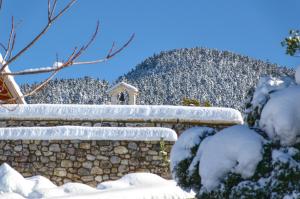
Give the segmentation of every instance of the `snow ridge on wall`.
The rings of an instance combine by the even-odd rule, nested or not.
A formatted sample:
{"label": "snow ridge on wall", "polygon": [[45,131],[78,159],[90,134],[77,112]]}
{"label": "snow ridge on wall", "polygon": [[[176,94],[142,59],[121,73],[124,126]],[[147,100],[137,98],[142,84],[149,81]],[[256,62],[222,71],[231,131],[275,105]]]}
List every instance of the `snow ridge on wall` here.
{"label": "snow ridge on wall", "polygon": [[177,141],[177,135],[175,131],[171,129],[167,128],[153,127],[144,127],[140,128],[132,127],[93,127],[71,126],[58,126],[54,127],[28,127],[6,128],[0,128],[0,140],[115,140],[148,141],[158,141],[162,139],[166,141]]}
{"label": "snow ridge on wall", "polygon": [[191,123],[226,124],[242,124],[243,120],[241,113],[237,110],[229,108],[211,107],[198,107],[176,106],[150,105],[88,105],[66,104],[31,104],[27,105],[6,105],[6,108],[0,109],[0,120],[75,120],[114,121],[139,122],[169,122],[178,123],[182,122]]}

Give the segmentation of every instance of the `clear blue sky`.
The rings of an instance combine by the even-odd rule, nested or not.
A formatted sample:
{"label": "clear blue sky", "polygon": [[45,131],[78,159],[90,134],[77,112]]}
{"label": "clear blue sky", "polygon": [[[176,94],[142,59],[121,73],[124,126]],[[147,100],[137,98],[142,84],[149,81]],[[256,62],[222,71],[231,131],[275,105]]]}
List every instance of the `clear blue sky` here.
{"label": "clear blue sky", "polygon": [[[34,67],[51,66],[55,60],[57,52],[60,58],[64,58],[70,53],[74,46],[79,46],[86,41],[94,30],[96,22],[99,18],[101,25],[101,31],[92,47],[82,56],[82,60],[94,59],[105,55],[114,40],[120,45],[133,33],[137,34],[134,40],[128,48],[112,60],[106,63],[86,66],[77,66],[61,71],[57,77],[61,78],[90,76],[113,81],[119,76],[129,71],[146,58],[162,51],[178,48],[205,47],[230,51],[262,60],[269,60],[270,62],[293,67],[300,63],[300,59],[290,57],[284,54],[284,50],[279,43],[287,34],[289,29],[300,29],[299,11],[300,5],[300,0],[189,0],[185,1],[179,0],[153,0],[149,1],[133,0],[79,0],[76,4],[62,17],[42,39],[21,58],[11,66],[12,70]],[[16,50],[28,42],[40,30],[47,20],[47,0],[4,0],[3,10],[0,14],[0,22],[1,42],[6,40],[9,30],[10,16],[14,15],[18,24]],[[40,76],[26,76],[16,78],[19,83],[39,81],[46,76]],[[65,3],[68,1],[62,0],[59,3]]]}

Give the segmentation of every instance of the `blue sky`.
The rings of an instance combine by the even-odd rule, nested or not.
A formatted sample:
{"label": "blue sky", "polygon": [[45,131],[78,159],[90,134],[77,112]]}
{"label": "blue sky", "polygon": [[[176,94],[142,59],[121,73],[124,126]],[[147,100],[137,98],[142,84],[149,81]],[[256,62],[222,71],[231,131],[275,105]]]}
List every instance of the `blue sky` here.
{"label": "blue sky", "polygon": [[[269,60],[270,62],[293,67],[300,63],[300,59],[290,57],[284,54],[284,50],[279,43],[287,34],[290,29],[300,29],[299,12],[300,0],[229,0],[225,1],[219,0],[189,0],[185,1],[175,0],[153,0],[149,1],[133,0],[79,0],[62,18],[55,23],[50,31],[32,48],[10,67],[15,70],[33,67],[51,66],[56,58],[56,53],[61,58],[65,58],[75,46],[79,46],[88,40],[94,30],[96,21],[100,20],[101,31],[92,47],[85,53],[81,60],[95,59],[104,56],[114,40],[120,45],[127,40],[133,32],[137,35],[129,47],[109,62],[95,65],[71,67],[60,72],[57,78],[70,78],[88,76],[113,81],[119,76],[129,71],[146,58],[160,52],[177,48],[204,47],[230,51],[262,60]],[[33,38],[46,22],[47,18],[47,0],[28,0],[24,1],[14,0],[4,0],[3,10],[0,14],[0,22],[1,42],[5,42],[8,36],[11,15],[14,15],[18,25],[17,30],[17,40],[16,51]],[[16,78],[19,83],[39,81],[46,77],[45,75],[25,76]],[[61,4],[68,2],[61,0]]]}

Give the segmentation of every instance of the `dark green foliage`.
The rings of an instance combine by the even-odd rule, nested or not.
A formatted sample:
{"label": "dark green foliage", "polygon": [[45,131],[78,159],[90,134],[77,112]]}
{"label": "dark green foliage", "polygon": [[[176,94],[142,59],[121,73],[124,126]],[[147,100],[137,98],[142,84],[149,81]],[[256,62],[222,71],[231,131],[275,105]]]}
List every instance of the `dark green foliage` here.
{"label": "dark green foliage", "polygon": [[[218,188],[210,192],[207,192],[203,189],[199,189],[197,194],[197,198],[202,199],[275,199],[281,199],[285,196],[289,194],[296,193],[300,194],[300,160],[299,162],[300,153],[298,150],[300,150],[300,145],[293,146],[295,148],[282,147],[278,144],[269,142],[264,145],[264,152],[262,161],[258,165],[255,173],[252,177],[248,179],[244,179],[239,175],[231,173],[228,174],[219,186]],[[283,162],[277,159],[272,159],[272,150],[277,150],[281,152],[287,156],[285,157],[290,157],[290,160],[286,162]],[[296,153],[292,156],[289,156],[288,150],[296,149]],[[297,195],[296,198],[300,196],[300,195]]]}
{"label": "dark green foliage", "polygon": [[183,106],[200,106],[200,102],[199,101],[195,99],[183,98],[182,103]]}
{"label": "dark green foliage", "polygon": [[261,113],[265,104],[269,99],[270,98],[266,98],[266,101],[258,106],[253,106],[252,103],[254,91],[255,91],[254,88],[251,88],[247,93],[246,103],[245,108],[245,120],[247,123],[249,127],[257,127],[261,116]]}
{"label": "dark green foliage", "polygon": [[272,159],[272,150],[277,146],[270,142],[270,143],[265,144],[263,148],[264,149],[263,158],[259,163],[257,166],[256,171],[252,178],[254,180],[258,180],[263,177],[267,177],[270,173],[272,170],[272,163],[271,165]]}
{"label": "dark green foliage", "polygon": [[203,105],[205,107],[212,107],[212,105],[209,101],[205,101]]}
{"label": "dark green foliage", "polygon": [[196,99],[183,98],[182,103],[183,106],[199,106],[210,107],[212,106],[210,102],[207,100],[202,103],[198,100]]}
{"label": "dark green foliage", "polygon": [[299,30],[290,30],[289,35],[288,37],[287,37],[281,42],[282,46],[286,47],[286,54],[293,56],[300,52],[300,39]]}
{"label": "dark green foliage", "polygon": [[[183,189],[187,191],[193,190],[193,191],[197,192],[201,187],[201,180],[198,169],[199,167],[199,162],[196,164],[194,168],[190,171],[189,172],[189,168],[196,155],[198,151],[199,146],[201,142],[190,148],[190,157],[187,158],[179,162],[175,167],[173,173],[175,173],[175,179],[178,185]],[[208,131],[204,132],[202,136],[200,136],[200,140],[202,141],[207,137],[212,135],[216,132],[212,130],[213,131]]]}
{"label": "dark green foliage", "polygon": [[191,157],[183,160],[180,162],[178,164],[175,168],[175,172],[176,180],[178,185],[185,190],[189,191],[192,190],[198,190],[200,189],[201,179],[198,172],[198,163],[197,165],[191,174],[189,172],[189,170],[188,170],[193,160],[196,155],[198,147],[199,147],[200,143],[191,148]]}

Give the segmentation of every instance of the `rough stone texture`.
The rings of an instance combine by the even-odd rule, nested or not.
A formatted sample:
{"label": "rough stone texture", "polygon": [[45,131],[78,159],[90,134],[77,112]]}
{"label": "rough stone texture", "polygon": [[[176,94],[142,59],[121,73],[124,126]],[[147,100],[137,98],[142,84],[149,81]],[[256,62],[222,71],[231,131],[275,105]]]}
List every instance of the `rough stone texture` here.
{"label": "rough stone texture", "polygon": [[[0,140],[0,163],[6,162],[25,176],[40,175],[44,176],[48,178],[58,185],[71,181],[85,183],[95,187],[98,182],[118,179],[127,173],[138,172],[151,172],[170,179],[169,164],[163,161],[164,158],[160,156],[160,146],[159,141],[111,141],[107,140],[95,141],[66,140],[62,141],[34,140],[20,140],[14,141]],[[26,126],[30,127],[37,126],[61,126],[65,125],[84,126],[121,127],[162,127],[171,128],[179,134],[185,130],[194,126],[196,124],[164,123],[137,123],[86,121],[62,121],[58,120],[44,121],[38,120],[34,121],[18,120],[0,120],[0,127],[15,127]],[[166,150],[169,154],[171,147],[175,142],[165,142]],[[226,126],[213,126],[217,129],[221,129]]]}
{"label": "rough stone texture", "polygon": [[[18,120],[5,120],[1,121],[0,119],[0,128],[3,127],[11,127],[26,126],[30,127],[37,126],[61,126],[66,125],[83,126],[114,127],[161,127],[170,128],[177,132],[177,135],[181,133],[185,130],[194,126],[198,126],[201,124],[194,124],[184,123],[186,124],[178,123],[153,123],[149,122],[141,123],[134,123],[130,122],[126,123],[122,122],[101,122],[84,120],[80,121],[72,121],[50,120],[38,120],[34,121]],[[227,126],[223,126],[219,125],[214,126],[210,125],[212,127],[217,129],[221,129]],[[88,144],[82,143],[81,149],[82,148],[88,148],[89,146]],[[131,144],[129,144],[128,148],[134,148],[135,146]]]}
{"label": "rough stone texture", "polygon": [[[92,186],[96,186],[100,182],[108,180],[116,180],[128,173],[137,172],[151,172],[166,178],[170,178],[169,167],[168,163],[163,162],[163,158],[159,156],[160,146],[158,141],[87,141],[73,140],[51,141],[23,140],[25,141],[0,140],[0,164],[5,162],[9,164],[15,169],[25,176],[41,175],[48,178],[58,185],[71,181],[85,183]],[[169,153],[174,142],[165,142],[167,152]]]}

